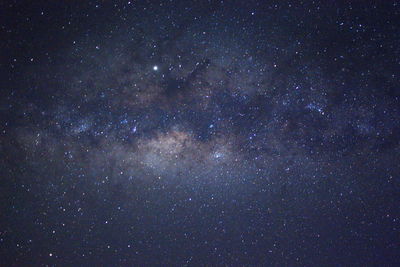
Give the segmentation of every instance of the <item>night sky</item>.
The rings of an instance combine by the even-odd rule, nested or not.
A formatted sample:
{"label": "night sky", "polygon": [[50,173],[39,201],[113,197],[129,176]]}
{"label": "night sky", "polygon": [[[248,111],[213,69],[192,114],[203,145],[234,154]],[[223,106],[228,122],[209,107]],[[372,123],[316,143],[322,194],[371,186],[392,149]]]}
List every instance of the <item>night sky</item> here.
{"label": "night sky", "polygon": [[0,260],[2,266],[400,266],[400,2],[391,0],[374,2],[364,1],[158,1],[154,0],[96,1],[6,1],[0,3]]}

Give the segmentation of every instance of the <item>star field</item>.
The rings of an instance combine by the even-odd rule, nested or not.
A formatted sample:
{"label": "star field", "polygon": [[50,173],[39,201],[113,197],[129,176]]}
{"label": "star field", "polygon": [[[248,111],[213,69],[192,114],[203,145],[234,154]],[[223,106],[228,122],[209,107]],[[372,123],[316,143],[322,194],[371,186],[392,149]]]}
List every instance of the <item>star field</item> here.
{"label": "star field", "polygon": [[296,1],[84,1],[77,3],[66,1],[6,1],[0,4],[1,51],[0,130],[0,266],[375,266],[395,266],[399,265],[400,197],[400,113],[399,68],[400,62],[399,1],[385,1],[381,3]]}

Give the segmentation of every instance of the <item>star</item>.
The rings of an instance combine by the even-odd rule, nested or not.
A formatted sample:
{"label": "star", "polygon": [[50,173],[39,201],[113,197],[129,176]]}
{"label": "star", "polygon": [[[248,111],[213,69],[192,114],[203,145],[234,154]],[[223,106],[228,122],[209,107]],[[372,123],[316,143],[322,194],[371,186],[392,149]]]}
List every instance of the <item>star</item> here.
{"label": "star", "polygon": [[69,266],[178,266],[325,266],[327,262],[347,266],[399,266],[398,245],[400,154],[400,82],[398,78],[398,6],[385,2],[370,5],[332,1],[327,5],[319,1],[307,1],[303,4],[289,4],[285,1],[207,1],[122,1],[104,1],[78,1],[73,5],[53,5],[48,1],[27,1],[22,5],[13,0],[2,6],[4,41],[0,45],[1,70],[0,111],[0,146],[1,264],[6,266],[52,265]]}

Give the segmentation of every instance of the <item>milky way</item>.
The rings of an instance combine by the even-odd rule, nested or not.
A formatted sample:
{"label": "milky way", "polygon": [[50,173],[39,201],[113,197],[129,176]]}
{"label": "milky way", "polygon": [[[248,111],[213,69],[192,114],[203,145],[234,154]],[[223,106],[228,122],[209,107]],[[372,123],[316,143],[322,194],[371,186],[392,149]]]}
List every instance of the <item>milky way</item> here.
{"label": "milky way", "polygon": [[35,265],[85,266],[91,264],[103,266],[178,266],[182,265],[275,266],[380,265],[395,266],[400,243],[395,241],[399,230],[399,150],[400,146],[399,61],[398,2],[390,1],[379,6],[351,4],[297,3],[257,1],[233,2],[140,1],[71,3],[43,3],[25,5],[11,2],[2,5],[7,13],[0,25],[8,41],[1,45],[2,88],[0,104],[1,116],[0,150],[2,211],[0,235],[1,257],[6,266]]}

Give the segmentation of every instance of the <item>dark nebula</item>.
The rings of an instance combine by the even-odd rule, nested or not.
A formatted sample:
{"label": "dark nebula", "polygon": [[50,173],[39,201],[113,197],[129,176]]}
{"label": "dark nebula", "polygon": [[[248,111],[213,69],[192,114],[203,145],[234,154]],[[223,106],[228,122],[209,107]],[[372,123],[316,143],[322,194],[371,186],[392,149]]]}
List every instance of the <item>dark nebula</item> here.
{"label": "dark nebula", "polygon": [[400,2],[396,1],[235,1],[40,1],[1,1],[0,6],[1,51],[0,126],[0,266],[400,266]]}

